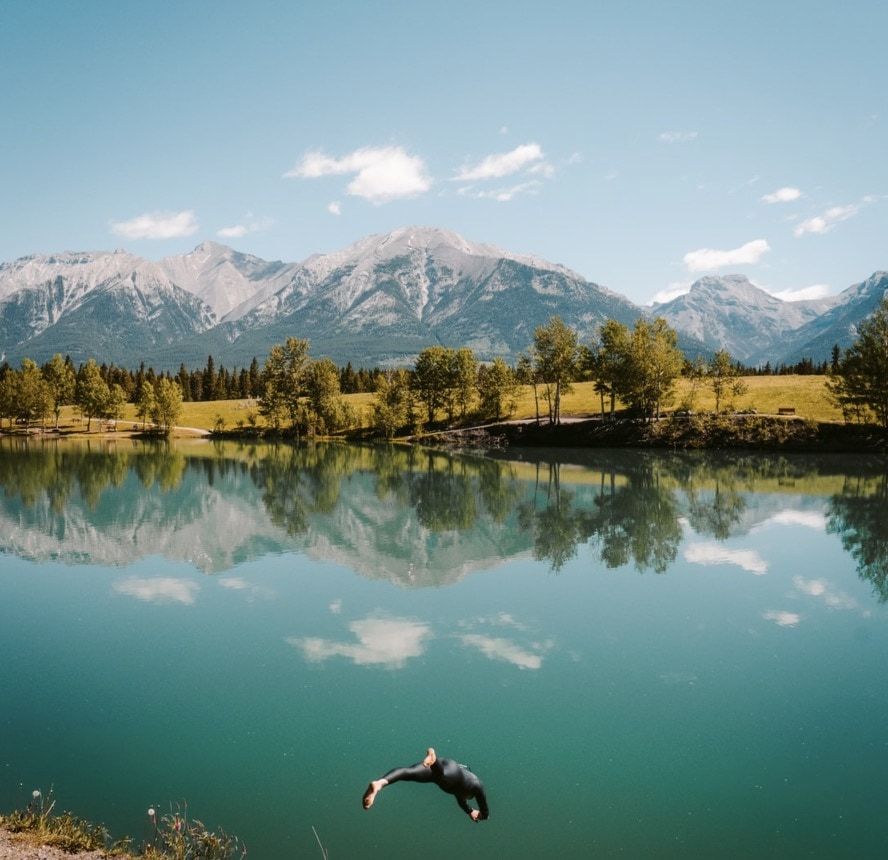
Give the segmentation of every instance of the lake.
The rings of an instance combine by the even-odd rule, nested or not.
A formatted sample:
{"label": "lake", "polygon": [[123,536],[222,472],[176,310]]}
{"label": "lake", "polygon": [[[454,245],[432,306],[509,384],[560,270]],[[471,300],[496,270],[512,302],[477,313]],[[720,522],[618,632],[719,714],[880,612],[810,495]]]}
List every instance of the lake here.
{"label": "lake", "polygon": [[[456,454],[394,446],[145,443],[128,439],[42,442],[0,438],[0,811],[25,806],[34,790],[53,791],[59,808],[106,824],[114,837],[152,838],[148,809],[181,811],[242,838],[255,860],[322,857],[318,839],[332,858],[612,858],[884,858],[888,841],[884,817],[888,699],[888,461],[880,457],[527,450]],[[383,790],[370,812],[360,806],[366,784],[392,767],[420,761],[429,745],[471,767],[485,782],[492,817],[476,825],[435,786],[400,783]]]}

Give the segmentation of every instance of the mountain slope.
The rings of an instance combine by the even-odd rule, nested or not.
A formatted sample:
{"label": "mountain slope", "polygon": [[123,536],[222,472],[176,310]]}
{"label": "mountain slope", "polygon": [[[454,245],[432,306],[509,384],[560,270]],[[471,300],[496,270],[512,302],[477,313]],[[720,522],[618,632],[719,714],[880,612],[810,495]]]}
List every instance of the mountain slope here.
{"label": "mountain slope", "polygon": [[99,361],[138,364],[141,356],[160,346],[181,342],[212,327],[216,321],[211,309],[195,296],[171,283],[159,267],[125,252],[109,254],[62,255],[53,257],[31,257],[0,267],[0,320],[0,353],[14,362],[26,356],[45,362],[55,352],[69,355],[76,364],[95,356]]}
{"label": "mountain slope", "polygon": [[309,338],[313,355],[328,355],[341,363],[393,365],[411,362],[423,347],[438,344],[471,347],[482,361],[501,356],[511,360],[531,343],[535,326],[546,323],[550,315],[557,314],[587,339],[597,324],[610,317],[631,325],[642,311],[623,297],[590,283],[568,269],[529,256],[512,254],[488,245],[474,244],[448,231],[426,228],[405,228],[383,236],[370,236],[335,254],[311,257],[300,266],[288,269],[289,281],[248,313],[199,339],[195,347],[203,351],[221,343],[238,364],[267,353],[270,346],[293,334]]}
{"label": "mountain slope", "polygon": [[[788,364],[794,364],[803,359],[813,356],[821,356],[821,360],[827,360],[835,344],[843,351],[851,346],[856,338],[859,324],[873,312],[884,298],[888,298],[888,271],[877,271],[863,282],[850,286],[836,298],[836,303],[822,315],[816,317],[789,335],[783,344],[782,361]],[[763,360],[760,353],[757,360]]]}
{"label": "mountain slope", "polygon": [[712,351],[726,349],[736,361],[755,363],[757,356],[766,355],[773,361],[775,348],[782,347],[782,342],[789,333],[814,320],[825,305],[809,302],[785,302],[756,287],[744,275],[705,276],[693,284],[689,292],[654,308],[654,314],[662,317],[675,329],[698,338]]}
{"label": "mountain slope", "polygon": [[662,316],[679,334],[679,345],[689,357],[725,349],[745,364],[794,363],[803,358],[826,361],[834,344],[851,345],[859,322],[869,314],[888,289],[888,273],[879,272],[836,297],[818,302],[783,302],[755,286],[742,275],[700,278],[686,295],[647,310],[559,265],[466,239],[442,228],[409,227],[368,237],[334,253],[313,256],[300,263],[268,262],[213,242],[200,243],[192,252],[153,263],[124,251],[29,256],[0,266],[0,356],[16,366],[26,356],[42,363],[59,351],[79,363],[90,357],[131,367],[143,362],[161,371],[202,365],[210,354],[226,365],[245,366],[291,335],[309,339],[313,357],[330,356],[337,364],[409,366],[425,346],[470,347],[481,361],[501,357],[511,361],[532,345],[534,329],[557,314],[588,343],[603,320],[614,319],[631,328],[640,316]]}

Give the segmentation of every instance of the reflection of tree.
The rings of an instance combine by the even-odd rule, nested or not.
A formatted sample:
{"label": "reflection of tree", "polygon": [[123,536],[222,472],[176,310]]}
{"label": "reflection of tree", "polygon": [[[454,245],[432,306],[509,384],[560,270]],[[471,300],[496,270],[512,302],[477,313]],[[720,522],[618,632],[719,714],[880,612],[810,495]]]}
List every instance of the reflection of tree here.
{"label": "reflection of tree", "polygon": [[631,471],[625,484],[619,485],[612,481],[606,491],[599,496],[598,509],[590,518],[589,531],[599,542],[601,560],[609,567],[621,566],[632,561],[639,572],[650,569],[657,573],[663,573],[675,559],[682,535],[679,520],[679,507],[674,491],[662,484],[660,471],[653,463],[643,462]]}
{"label": "reflection of tree", "polygon": [[179,486],[186,466],[186,459],[173,447],[162,443],[141,445],[133,448],[123,447],[115,443],[97,445],[91,441],[86,446],[80,446],[69,443],[25,444],[4,447],[5,451],[15,450],[15,456],[0,456],[0,482],[7,496],[19,496],[25,508],[34,508],[44,492],[53,513],[61,515],[76,487],[85,505],[91,510],[97,510],[107,488],[122,486],[131,470],[135,471],[145,489],[157,483],[165,493]]}
{"label": "reflection of tree", "polygon": [[688,509],[687,515],[689,523],[696,533],[712,536],[718,540],[725,540],[731,536],[731,530],[741,519],[747,505],[746,499],[729,477],[726,482],[721,479],[716,479],[714,490],[704,496],[692,489],[689,494]]}
{"label": "reflection of tree", "polygon": [[873,584],[875,594],[881,603],[888,602],[888,515],[888,474],[883,473],[875,476],[849,476],[846,480],[842,493],[831,498],[827,531],[840,536],[843,547],[856,561],[859,576]]}
{"label": "reflection of tree", "polygon": [[466,462],[428,452],[426,468],[413,477],[411,482],[412,498],[420,524],[432,531],[467,530],[474,525],[478,512],[478,502],[471,472]]}
{"label": "reflection of tree", "polygon": [[675,557],[682,536],[674,491],[661,485],[659,473],[648,461],[634,465],[619,483],[616,470],[602,471],[599,490],[591,510],[577,507],[573,492],[561,487],[559,464],[549,464],[544,505],[532,502],[522,508],[519,520],[522,526],[533,533],[535,558],[549,561],[555,571],[576,555],[578,544],[595,540],[601,560],[609,569],[633,562],[639,571],[649,568],[659,573],[664,572]]}

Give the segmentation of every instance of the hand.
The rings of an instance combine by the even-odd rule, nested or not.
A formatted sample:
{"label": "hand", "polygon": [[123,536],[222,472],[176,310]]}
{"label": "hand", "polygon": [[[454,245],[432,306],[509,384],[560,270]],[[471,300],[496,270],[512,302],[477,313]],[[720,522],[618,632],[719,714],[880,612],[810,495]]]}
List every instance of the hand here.
{"label": "hand", "polygon": [[471,810],[470,816],[473,821],[477,822],[481,819],[481,814],[479,810]]}

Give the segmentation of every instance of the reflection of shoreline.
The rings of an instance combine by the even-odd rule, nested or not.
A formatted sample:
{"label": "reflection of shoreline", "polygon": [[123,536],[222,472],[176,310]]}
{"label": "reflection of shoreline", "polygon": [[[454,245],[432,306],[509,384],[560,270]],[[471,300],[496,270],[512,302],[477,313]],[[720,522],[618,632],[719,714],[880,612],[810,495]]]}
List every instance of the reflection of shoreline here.
{"label": "reflection of shoreline", "polygon": [[607,568],[631,567],[663,573],[673,564],[683,543],[685,560],[708,565],[728,563],[762,574],[763,562],[738,548],[727,549],[724,541],[775,523],[799,524],[839,532],[848,550],[866,539],[872,547],[865,575],[882,588],[886,523],[880,507],[888,478],[881,472],[834,473],[834,466],[849,459],[678,454],[586,452],[585,463],[558,464],[556,456],[519,461],[396,446],[310,445],[166,445],[136,443],[97,452],[89,446],[0,446],[0,551],[33,561],[125,567],[151,555],[190,564],[203,573],[220,573],[273,553],[302,552],[317,560],[340,564],[365,577],[411,588],[450,586],[477,570],[491,570],[511,560],[534,558],[558,572],[585,545]]}

